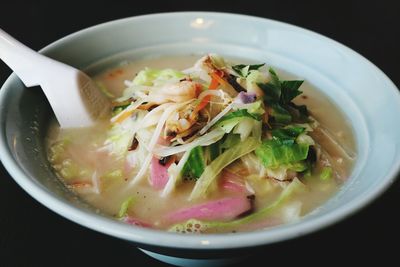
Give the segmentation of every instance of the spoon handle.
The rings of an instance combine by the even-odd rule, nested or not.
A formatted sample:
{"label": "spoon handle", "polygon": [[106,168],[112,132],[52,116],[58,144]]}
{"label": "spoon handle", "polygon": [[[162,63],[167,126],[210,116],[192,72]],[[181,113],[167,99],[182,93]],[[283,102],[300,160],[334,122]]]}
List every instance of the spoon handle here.
{"label": "spoon handle", "polygon": [[37,53],[33,50],[21,43],[5,32],[0,28],[0,59],[2,60],[14,71],[27,87],[35,86],[40,84],[42,75],[42,69],[49,69],[49,64],[52,65],[63,64]]}
{"label": "spoon handle", "polygon": [[81,71],[73,67],[40,54],[24,45],[0,29],[0,58],[14,71],[27,87],[40,85],[51,105],[58,121],[63,128],[74,127],[89,126],[93,124],[96,119],[106,116],[110,109],[110,101],[101,91],[97,89],[95,84],[90,77]]}

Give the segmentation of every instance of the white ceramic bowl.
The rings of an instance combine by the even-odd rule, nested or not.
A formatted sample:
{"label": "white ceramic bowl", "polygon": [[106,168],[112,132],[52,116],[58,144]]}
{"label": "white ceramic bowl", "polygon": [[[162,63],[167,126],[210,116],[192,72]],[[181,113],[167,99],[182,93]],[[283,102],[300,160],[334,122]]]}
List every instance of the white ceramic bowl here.
{"label": "white ceramic bowl", "polygon": [[[15,75],[11,75],[0,91],[0,128],[0,157],[5,167],[20,186],[44,205],[70,220],[103,233],[134,242],[138,247],[174,257],[152,254],[160,259],[178,264],[200,263],[177,258],[228,258],[237,251],[299,236],[319,229],[340,220],[364,206],[379,195],[395,179],[400,163],[400,129],[399,125],[400,99],[398,90],[385,74],[363,57],[352,50],[328,38],[302,28],[271,20],[239,15],[215,13],[186,12],[149,15],[118,20],[86,29],[68,36],[46,47],[42,52],[61,61],[82,69],[92,64],[91,72],[125,56],[132,59],[152,56],[214,52],[227,56],[246,58],[260,62],[264,62],[292,73],[315,85],[343,110],[353,127],[358,151],[358,157],[350,178],[336,195],[315,212],[308,215],[298,222],[256,232],[216,235],[183,235],[129,226],[97,213],[75,198],[58,181],[49,168],[43,146],[43,139],[46,134],[48,119],[52,114],[40,90],[26,90]],[[211,262],[220,263],[217,259]]]}

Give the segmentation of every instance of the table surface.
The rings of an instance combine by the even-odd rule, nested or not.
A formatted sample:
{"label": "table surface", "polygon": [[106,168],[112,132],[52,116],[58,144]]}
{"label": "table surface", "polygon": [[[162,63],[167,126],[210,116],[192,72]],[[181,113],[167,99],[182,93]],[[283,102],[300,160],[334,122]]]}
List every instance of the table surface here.
{"label": "table surface", "polygon": [[[141,14],[174,11],[196,10],[241,13],[280,20],[313,30],[336,40],[359,52],[379,67],[393,80],[396,85],[400,86],[399,63],[400,59],[399,44],[400,28],[397,19],[400,10],[393,1],[375,1],[367,4],[366,1],[333,1],[329,3],[322,1],[270,1],[263,5],[251,2],[237,1],[164,1],[160,4],[149,1],[140,1],[140,5],[126,1],[97,2],[96,6],[80,3],[78,9],[69,1],[27,1],[13,0],[0,2],[0,27],[21,41],[34,49],[39,49],[63,36],[86,27],[110,20]],[[110,266],[168,266],[148,257],[128,243],[87,229],[57,215],[40,204],[26,193],[17,185],[0,163],[0,266],[50,266],[57,262],[67,265]],[[316,255],[326,258],[330,263],[342,264],[349,260],[367,259],[371,263],[382,263],[397,259],[396,244],[400,235],[398,210],[400,181],[396,181],[388,191],[367,207],[341,222],[315,233],[296,239],[268,246],[263,253],[255,256],[252,260],[254,266],[276,263],[284,264],[293,262],[312,264]],[[3,83],[11,71],[0,61],[0,83]]]}

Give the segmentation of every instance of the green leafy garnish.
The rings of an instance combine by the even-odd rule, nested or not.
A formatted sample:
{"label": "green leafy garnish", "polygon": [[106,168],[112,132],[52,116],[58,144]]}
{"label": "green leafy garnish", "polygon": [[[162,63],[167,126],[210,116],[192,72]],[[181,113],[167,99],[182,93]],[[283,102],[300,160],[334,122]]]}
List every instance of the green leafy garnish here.
{"label": "green leafy garnish", "polygon": [[[267,83],[258,83],[257,85],[263,90],[264,94],[264,100],[272,108],[271,115],[277,123],[289,124],[293,119],[293,117],[297,118],[304,118],[304,116],[302,117],[299,115],[309,115],[305,106],[298,106],[292,103],[291,101],[303,92],[299,90],[304,81],[300,80],[281,81],[275,71],[270,67],[269,72],[271,76],[271,81]],[[300,114],[292,114],[296,112]]]}
{"label": "green leafy garnish", "polygon": [[273,137],[283,141],[284,140],[293,140],[293,141],[301,134],[305,131],[305,128],[303,127],[292,126],[292,127],[281,128],[273,129],[272,131],[272,135]]}
{"label": "green leafy garnish", "polygon": [[184,176],[188,178],[199,178],[204,171],[206,163],[204,154],[203,147],[199,146],[197,146],[190,151],[190,154],[188,159],[183,167],[182,171],[183,175]]}
{"label": "green leafy garnish", "polygon": [[232,66],[232,69],[240,76],[244,78],[245,78],[249,75],[251,70],[257,70],[266,64],[264,63],[262,64],[247,65],[241,64]]}
{"label": "green leafy garnish", "polygon": [[309,117],[309,113],[306,105],[297,105],[292,102],[289,106],[288,109],[290,109],[294,120],[301,122],[308,122],[310,121]]}
{"label": "green leafy garnish", "polygon": [[290,123],[292,121],[292,117],[290,113],[284,108],[278,104],[270,104],[271,109],[271,115],[275,120],[275,121],[279,123],[286,124]]}
{"label": "green leafy garnish", "polygon": [[282,81],[281,84],[281,102],[285,104],[289,104],[294,98],[303,93],[299,89],[301,85],[302,85],[304,81],[302,80],[294,80],[292,81]]}
{"label": "green leafy garnish", "polygon": [[271,67],[269,70],[271,77],[271,82],[262,85],[271,89],[263,92],[267,95],[266,100],[277,102],[282,105],[286,105],[296,97],[303,92],[298,89],[304,81],[300,80],[285,81],[281,81],[275,71]]}

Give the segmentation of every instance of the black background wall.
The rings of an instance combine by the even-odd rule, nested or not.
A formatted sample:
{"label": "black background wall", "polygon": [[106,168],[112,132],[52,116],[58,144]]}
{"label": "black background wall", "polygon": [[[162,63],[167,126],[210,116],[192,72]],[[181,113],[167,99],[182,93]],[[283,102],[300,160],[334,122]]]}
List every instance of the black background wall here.
{"label": "black background wall", "polygon": [[[394,1],[290,1],[286,0],[274,1],[263,1],[259,4],[251,1],[159,1],[111,1],[105,2],[93,1],[95,5],[82,1],[78,4],[71,1],[39,1],[4,0],[0,1],[0,27],[27,45],[37,50],[63,36],[86,27],[114,19],[148,13],[195,10],[204,11],[218,11],[240,13],[275,19],[305,27],[332,38],[357,51],[369,59],[385,72],[400,87],[399,63],[400,59],[399,45],[400,37],[399,9]],[[97,233],[73,223],[57,215],[41,205],[19,188],[0,163],[0,266],[81,266],[85,263],[89,266],[167,266],[146,256],[126,242]],[[397,181],[387,192],[376,201],[358,213],[339,223],[326,229],[304,237],[269,246],[259,255],[251,259],[252,266],[267,266],[271,264],[280,264],[295,263],[302,265],[317,263],[314,254],[323,259],[320,264],[329,263],[346,266],[349,260],[365,261],[385,266],[387,262],[396,262],[397,256],[396,252],[400,235],[399,203],[400,181]],[[11,71],[0,61],[0,83],[3,83]]]}

